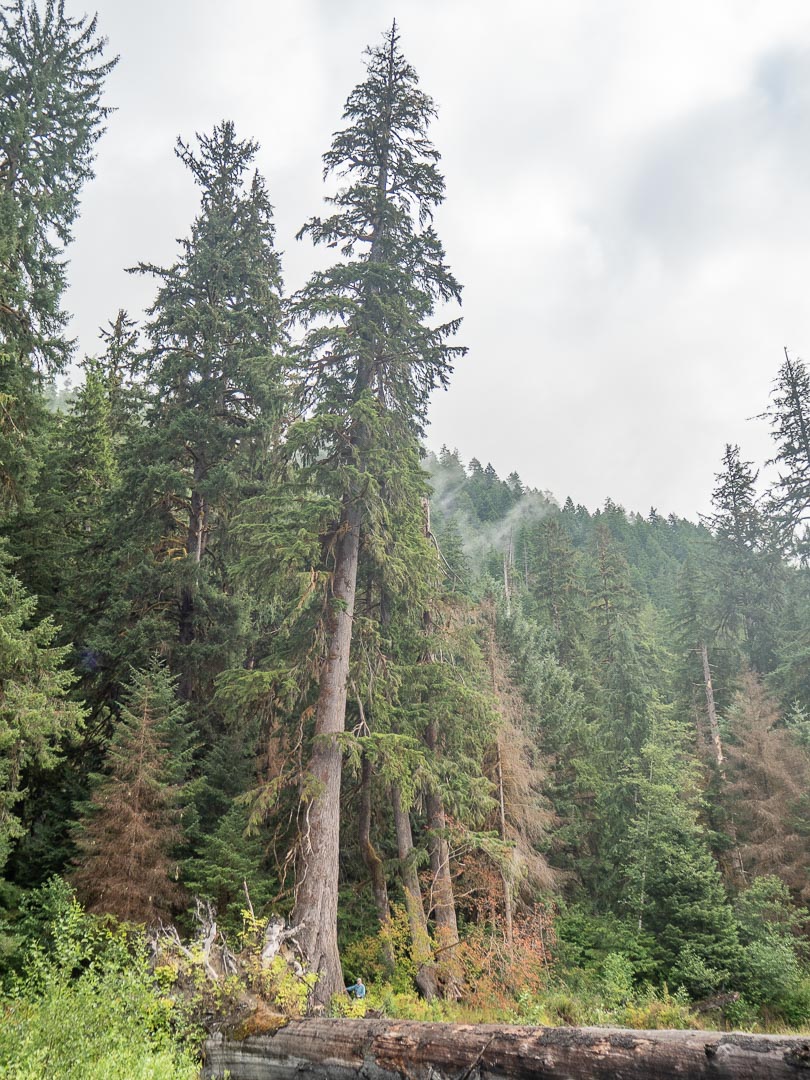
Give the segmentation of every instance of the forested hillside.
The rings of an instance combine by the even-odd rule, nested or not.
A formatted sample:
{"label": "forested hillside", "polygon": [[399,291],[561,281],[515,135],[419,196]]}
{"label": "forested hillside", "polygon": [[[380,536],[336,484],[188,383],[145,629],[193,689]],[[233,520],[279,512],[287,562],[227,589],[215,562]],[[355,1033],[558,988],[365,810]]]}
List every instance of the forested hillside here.
{"label": "forested hillside", "polygon": [[[458,284],[432,221],[445,189],[429,130],[436,109],[401,52],[396,25],[370,51],[324,160],[327,207],[300,230],[332,260],[292,296],[285,295],[268,182],[253,167],[258,144],[226,120],[205,134],[177,139],[176,167],[191,172],[200,201],[169,266],[144,260],[131,270],[155,282],[149,312],[113,311],[96,355],[80,357],[65,335],[65,253],[104,124],[103,84],[112,64],[93,20],[71,20],[58,3],[19,0],[2,12],[0,147],[0,875],[0,960],[7,988],[0,1063],[19,1023],[47,1014],[53,989],[107,1000],[104,1031],[117,1030],[112,987],[125,971],[157,1056],[173,1054],[172,966],[152,970],[139,942],[149,928],[177,926],[176,944],[195,933],[194,911],[215,911],[226,934],[262,933],[271,914],[290,919],[307,973],[276,1004],[346,1011],[345,984],[364,978],[371,1006],[393,1015],[678,1026],[698,1023],[787,1028],[810,1022],[807,933],[810,761],[810,375],[786,352],[769,402],[776,481],[761,495],[755,465],[732,445],[717,466],[712,513],[700,521],[564,503],[444,448],[436,457],[424,445],[429,398],[463,357]],[[72,361],[81,365],[81,385],[64,402],[53,385]]]}

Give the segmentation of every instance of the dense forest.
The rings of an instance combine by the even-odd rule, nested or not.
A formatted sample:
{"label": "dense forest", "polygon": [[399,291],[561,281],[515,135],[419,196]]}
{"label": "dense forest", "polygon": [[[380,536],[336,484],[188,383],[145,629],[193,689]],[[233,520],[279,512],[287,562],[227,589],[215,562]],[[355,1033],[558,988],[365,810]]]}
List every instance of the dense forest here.
{"label": "dense forest", "polygon": [[[772,486],[761,494],[757,466],[732,444],[717,465],[712,512],[699,522],[558,500],[447,448],[430,454],[423,444],[429,399],[464,353],[456,308],[462,295],[432,221],[445,189],[429,127],[436,110],[401,51],[396,24],[370,50],[324,159],[326,211],[302,224],[300,238],[327,247],[331,260],[290,297],[285,293],[268,186],[253,164],[258,145],[228,121],[176,145],[177,166],[193,175],[200,203],[170,266],[143,261],[130,271],[154,281],[154,301],[143,317],[113,311],[95,355],[79,357],[65,330],[66,250],[109,112],[102,92],[113,63],[94,19],[69,17],[60,0],[16,0],[0,12],[0,593],[0,1010],[0,1072],[29,1061],[28,1075],[135,1076],[146,1053],[156,1076],[195,1075],[185,1034],[217,1012],[200,987],[218,976],[204,947],[208,930],[245,949],[285,918],[300,952],[290,974],[276,965],[258,989],[283,1009],[642,1026],[720,1025],[785,1031],[810,1022],[807,931],[810,759],[810,375],[801,360],[775,352],[773,396],[762,404],[773,432]],[[362,1002],[348,999],[343,987],[361,977],[369,988]],[[55,380],[79,364],[79,388],[66,393]],[[197,983],[181,966],[201,960]]]}

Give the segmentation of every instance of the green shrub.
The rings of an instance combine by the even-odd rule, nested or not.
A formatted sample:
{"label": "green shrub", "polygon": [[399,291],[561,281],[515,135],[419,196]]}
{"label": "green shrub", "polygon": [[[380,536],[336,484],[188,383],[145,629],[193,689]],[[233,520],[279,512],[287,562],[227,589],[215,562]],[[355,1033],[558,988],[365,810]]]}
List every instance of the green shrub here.
{"label": "green shrub", "polygon": [[707,997],[716,992],[726,977],[726,972],[715,969],[697,951],[690,943],[681,949],[676,962],[673,966],[671,973],[672,981],[684,987],[693,998],[698,999]]}
{"label": "green shrub", "polygon": [[610,953],[605,959],[600,980],[600,991],[605,1004],[609,1009],[625,1004],[632,997],[635,972],[633,964],[626,956],[620,953]]}
{"label": "green shrub", "polygon": [[638,1029],[687,1029],[700,1027],[699,1019],[691,1006],[688,993],[682,988],[671,994],[666,986],[660,989],[649,986],[639,994],[634,1002],[627,1005],[620,1017],[621,1025]]}
{"label": "green shrub", "polygon": [[24,974],[12,976],[0,999],[0,1076],[9,1080],[156,1080],[194,1080],[200,1066],[190,1046],[200,1034],[189,1028],[176,1003],[163,995],[150,972],[145,949],[120,929],[113,929],[84,915],[69,890],[61,882],[46,885],[47,919],[42,923],[40,935],[28,940]]}

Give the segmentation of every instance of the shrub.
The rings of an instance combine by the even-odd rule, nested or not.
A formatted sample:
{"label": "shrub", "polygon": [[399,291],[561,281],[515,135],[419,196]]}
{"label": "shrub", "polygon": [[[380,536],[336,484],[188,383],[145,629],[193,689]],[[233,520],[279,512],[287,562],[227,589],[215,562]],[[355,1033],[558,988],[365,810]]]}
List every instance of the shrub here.
{"label": "shrub", "polygon": [[620,953],[610,953],[605,959],[600,981],[600,990],[604,1001],[608,1008],[614,1008],[627,1002],[632,996],[635,971],[632,962],[624,955]]}
{"label": "shrub", "polygon": [[687,991],[680,989],[672,995],[666,986],[660,989],[649,986],[639,994],[635,1002],[627,1005],[621,1016],[621,1025],[638,1029],[682,1029],[697,1028],[701,1026],[697,1015],[692,1009]]}
{"label": "shrub", "polygon": [[0,1075],[17,1080],[169,1080],[194,1080],[200,1066],[191,1047],[201,1033],[188,1027],[182,1012],[171,998],[164,996],[149,970],[145,949],[120,928],[114,929],[84,914],[65,884],[54,882],[45,887],[47,918],[40,938],[28,940],[24,974],[12,976],[0,1000]]}

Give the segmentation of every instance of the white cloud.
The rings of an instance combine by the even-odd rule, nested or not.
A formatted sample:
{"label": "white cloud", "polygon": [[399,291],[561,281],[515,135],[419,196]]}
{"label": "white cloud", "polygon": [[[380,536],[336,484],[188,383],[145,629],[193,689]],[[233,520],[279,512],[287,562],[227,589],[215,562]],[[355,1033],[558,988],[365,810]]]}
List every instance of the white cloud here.
{"label": "white cloud", "polygon": [[100,148],[97,179],[87,190],[73,255],[71,307],[84,348],[92,349],[94,328],[122,305],[134,311],[149,302],[152,287],[121,272],[136,260],[169,261],[195,210],[193,188],[171,151],[176,134],[190,135],[227,116],[262,143],[261,163],[277,210],[278,236],[290,285],[300,284],[318,256],[292,238],[303,220],[321,208],[320,157],[339,122],[342,102],[362,72],[361,53],[397,15],[404,49],[441,108],[434,134],[448,181],[448,199],[437,220],[452,266],[466,287],[462,341],[471,347],[447,394],[437,395],[431,439],[492,462],[502,475],[516,467],[526,482],[594,506],[608,495],[630,507],[692,514],[705,509],[725,441],[741,442],[744,455],[760,461],[770,452],[764,427],[745,420],[763,409],[783,344],[810,353],[810,308],[804,296],[810,269],[810,11],[802,1],[716,0],[712,3],[615,0],[504,1],[495,6],[469,0],[408,0],[392,6],[372,0],[300,0],[172,1],[99,0],[99,22],[123,60],[110,81],[109,100],[120,107]]}

